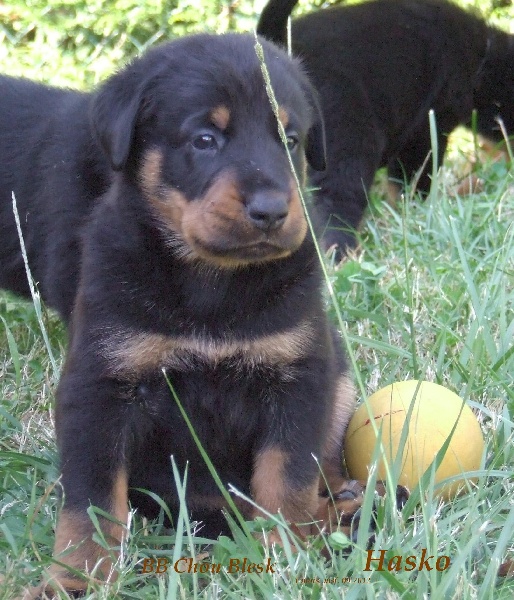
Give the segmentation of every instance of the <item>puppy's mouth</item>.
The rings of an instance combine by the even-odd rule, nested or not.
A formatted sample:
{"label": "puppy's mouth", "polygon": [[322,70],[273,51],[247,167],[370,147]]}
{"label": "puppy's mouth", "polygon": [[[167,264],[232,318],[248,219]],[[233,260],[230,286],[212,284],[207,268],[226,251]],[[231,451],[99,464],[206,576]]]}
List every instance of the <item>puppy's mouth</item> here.
{"label": "puppy's mouth", "polygon": [[190,243],[195,253],[202,259],[230,268],[277,260],[291,255],[293,251],[297,249],[296,246],[292,248],[283,245],[274,240],[268,239],[261,240],[249,243],[237,244],[232,245],[226,240],[222,243],[216,243],[211,240],[210,243],[205,243],[205,241],[195,237]]}

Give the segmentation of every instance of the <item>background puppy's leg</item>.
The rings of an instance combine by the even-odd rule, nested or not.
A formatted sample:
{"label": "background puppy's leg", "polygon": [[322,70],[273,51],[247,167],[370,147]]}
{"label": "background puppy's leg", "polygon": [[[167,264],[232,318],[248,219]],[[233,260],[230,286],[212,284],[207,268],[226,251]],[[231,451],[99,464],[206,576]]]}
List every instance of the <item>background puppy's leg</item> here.
{"label": "background puppy's leg", "polygon": [[[417,175],[418,170],[424,165],[423,171],[416,179],[416,191],[427,193],[430,191],[432,170],[432,163],[430,133],[428,127],[418,130],[413,137],[401,148],[396,159],[391,160],[388,165],[388,175],[389,179],[399,183],[403,187],[406,180],[408,184],[413,177]],[[446,149],[448,140],[446,136],[438,134],[438,150],[437,163],[439,168],[441,167]]]}
{"label": "background puppy's leg", "polygon": [[311,172],[312,187],[320,189],[315,191],[314,202],[319,215],[321,228],[328,225],[323,234],[324,247],[327,249],[334,245],[338,246],[337,255],[338,260],[344,255],[346,248],[353,248],[356,244],[355,235],[367,206],[367,193],[373,182],[375,174],[381,163],[385,140],[368,99],[366,92],[359,83],[338,73],[341,83],[337,88],[324,89],[322,79],[318,82],[323,103],[327,146],[330,150],[327,156],[327,169],[324,173]]}

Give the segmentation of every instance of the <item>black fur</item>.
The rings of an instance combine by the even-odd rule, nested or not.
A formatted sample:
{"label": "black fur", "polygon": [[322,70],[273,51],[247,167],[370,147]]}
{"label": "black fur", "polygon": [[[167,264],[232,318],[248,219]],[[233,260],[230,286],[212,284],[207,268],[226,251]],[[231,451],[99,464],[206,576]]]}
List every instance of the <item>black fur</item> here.
{"label": "black fur", "polygon": [[[56,557],[76,569],[92,568],[101,552],[91,539],[93,529],[85,512],[91,503],[124,521],[129,487],[132,502],[144,514],[155,516],[159,506],[148,496],[132,488],[145,488],[161,496],[176,514],[178,500],[169,459],[172,454],[182,474],[189,464],[187,493],[192,518],[204,521],[203,533],[212,536],[226,530],[221,496],[185,424],[162,372],[163,368],[225,485],[234,485],[273,512],[280,509],[287,519],[305,522],[316,513],[319,472],[311,454],[322,457],[330,478],[341,478],[341,440],[353,406],[352,388],[345,384],[345,360],[324,312],[319,265],[266,90],[251,35],[204,36],[185,38],[150,51],[107,81],[96,94],[82,94],[6,77],[0,79],[1,286],[27,295],[27,288],[9,196],[15,192],[32,273],[44,297],[70,324],[69,348],[57,394],[56,421],[65,502],[57,528]],[[309,85],[300,68],[279,49],[263,41],[266,60],[295,167],[302,179],[306,154],[315,168],[324,167],[322,126]],[[86,586],[55,565],[51,576],[69,590]],[[104,522],[110,539],[119,540],[120,526]],[[245,516],[259,514],[244,504]],[[60,556],[70,543],[79,547]]]}
{"label": "black fur", "polygon": [[[514,36],[489,26],[479,17],[443,0],[374,0],[362,4],[330,8],[295,19],[292,28],[293,53],[300,57],[321,98],[327,133],[327,171],[312,174],[313,185],[319,187],[316,203],[328,228],[325,234],[325,245],[338,244],[341,249],[355,244],[354,231],[359,225],[367,203],[367,192],[379,167],[387,166],[391,178],[401,182],[412,177],[424,164],[431,149],[428,110],[435,110],[438,129],[438,165],[443,160],[448,135],[457,125],[470,125],[473,109],[478,109],[478,132],[494,141],[501,141],[502,135],[497,119],[502,118],[508,132],[514,132]],[[277,43],[286,44],[286,20],[298,0],[270,0],[260,18],[258,33]],[[417,182],[420,192],[430,188],[431,159]]]}
{"label": "black fur", "polygon": [[0,286],[26,296],[30,294],[14,219],[11,195],[15,194],[25,244],[32,274],[44,299],[66,319],[70,314],[78,283],[80,233],[85,219],[93,204],[108,187],[111,175],[104,155],[91,129],[87,116],[91,98],[87,94],[47,87],[34,82],[2,76],[0,80],[0,216]]}

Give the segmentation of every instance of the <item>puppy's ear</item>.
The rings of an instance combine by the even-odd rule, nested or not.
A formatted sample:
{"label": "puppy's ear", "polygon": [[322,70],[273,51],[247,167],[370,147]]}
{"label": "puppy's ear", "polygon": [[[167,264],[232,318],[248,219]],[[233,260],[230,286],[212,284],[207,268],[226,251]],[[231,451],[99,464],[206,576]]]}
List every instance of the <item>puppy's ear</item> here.
{"label": "puppy's ear", "polygon": [[125,70],[115,75],[106,82],[97,93],[92,102],[90,116],[92,125],[98,139],[110,162],[112,169],[119,171],[123,169],[129,156],[138,115],[143,101],[143,95],[145,87],[135,73]]}
{"label": "puppy's ear", "polygon": [[308,162],[313,169],[317,171],[324,171],[326,167],[326,142],[324,122],[319,98],[316,91],[311,86],[308,91],[308,95],[313,112],[313,123],[307,135],[306,152],[306,157]]}

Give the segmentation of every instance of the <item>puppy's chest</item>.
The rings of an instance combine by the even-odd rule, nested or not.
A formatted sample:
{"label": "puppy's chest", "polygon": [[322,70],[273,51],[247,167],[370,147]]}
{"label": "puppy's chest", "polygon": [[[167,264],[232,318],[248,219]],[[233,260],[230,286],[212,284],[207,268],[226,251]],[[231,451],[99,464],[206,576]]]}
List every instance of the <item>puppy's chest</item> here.
{"label": "puppy's chest", "polygon": [[182,422],[178,402],[182,405],[191,419],[196,422],[208,423],[213,430],[217,430],[221,433],[240,427],[243,421],[247,426],[254,419],[258,419],[261,411],[272,412],[280,402],[281,392],[288,383],[281,368],[258,365],[233,364],[229,361],[222,361],[215,365],[188,355],[186,369],[166,368],[161,372],[143,373],[131,388],[130,400],[136,411],[144,420],[148,419],[156,425],[173,428],[172,423],[178,419]]}
{"label": "puppy's chest", "polygon": [[[212,428],[226,431],[240,428],[243,421],[248,425],[259,418],[263,411],[272,413],[279,404],[282,393],[295,382],[310,346],[312,332],[309,323],[301,323],[291,328],[264,335],[237,336],[206,334],[168,335],[117,328],[104,333],[99,349],[109,375],[125,382],[130,390],[127,398],[135,411],[148,424],[148,418],[157,425],[170,426],[179,415],[175,395],[194,419],[211,419]],[[221,417],[224,425],[216,424]]]}
{"label": "puppy's chest", "polygon": [[105,362],[108,374],[123,379],[137,380],[146,375],[164,370],[185,373],[204,373],[205,377],[232,373],[236,376],[267,372],[281,373],[285,376],[297,362],[309,354],[314,332],[311,324],[306,321],[285,329],[261,334],[251,332],[246,335],[238,335],[190,332],[178,335],[151,332],[119,327],[111,327],[103,330],[98,340],[99,352]]}

